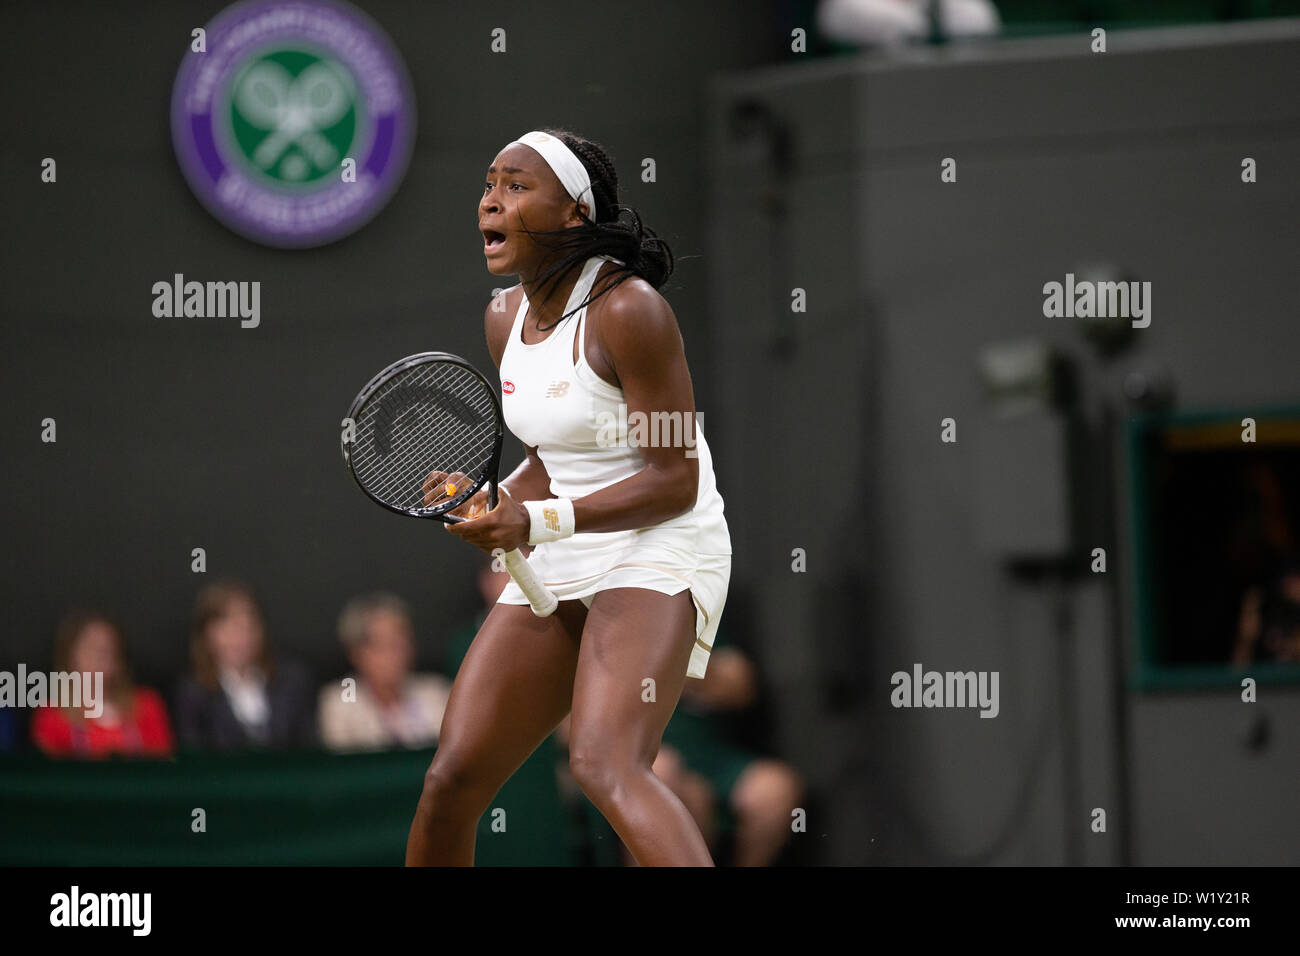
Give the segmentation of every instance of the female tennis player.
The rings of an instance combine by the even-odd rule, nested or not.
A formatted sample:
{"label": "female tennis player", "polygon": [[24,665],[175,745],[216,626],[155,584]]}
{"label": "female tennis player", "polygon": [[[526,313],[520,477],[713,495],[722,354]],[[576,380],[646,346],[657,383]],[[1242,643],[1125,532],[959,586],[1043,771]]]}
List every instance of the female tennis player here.
{"label": "female tennis player", "polygon": [[604,148],[564,130],[532,131],[499,151],[489,168],[476,216],[489,272],[519,276],[521,283],[503,292],[485,311],[486,342],[500,372],[504,421],[527,449],[523,463],[502,482],[497,507],[486,514],[486,493],[477,494],[458,511],[469,519],[446,528],[486,552],[534,544],[529,562],[560,601],[554,615],[538,619],[515,582],[509,583],[479,629],[455,679],[408,841],[407,865],[473,865],[477,822],[508,778],[571,711],[569,758],[574,777],[641,865],[714,865],[703,837],[686,808],[650,769],[687,677],[703,678],[727,593],[732,548],[707,444],[695,417],[692,383],[675,314],[657,290],[672,272],[672,251],[627,207],[620,206],[616,171]]}

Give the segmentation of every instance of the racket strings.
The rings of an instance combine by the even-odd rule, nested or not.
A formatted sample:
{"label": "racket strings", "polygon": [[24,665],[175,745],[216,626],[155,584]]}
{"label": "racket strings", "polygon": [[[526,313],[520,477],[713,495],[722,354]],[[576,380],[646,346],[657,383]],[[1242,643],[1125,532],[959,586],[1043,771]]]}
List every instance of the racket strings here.
{"label": "racket strings", "polygon": [[[434,361],[402,369],[370,394],[354,417],[356,432],[349,456],[355,476],[365,490],[388,505],[415,514],[445,510],[448,503],[459,497],[468,497],[467,491],[492,467],[499,436],[495,406],[484,382],[475,373],[458,365]],[[425,500],[425,480],[435,471],[466,476],[453,495],[447,495],[445,486],[435,488],[428,504]]]}
{"label": "racket strings", "polygon": [[[357,458],[355,467],[378,469],[380,461],[384,471],[395,476],[403,474],[413,457],[429,447],[435,434],[440,434],[440,442],[445,449],[465,448],[473,425],[462,422],[455,431],[447,430],[437,416],[406,400],[401,411],[377,414],[368,424],[370,429],[364,438],[369,451]],[[464,453],[455,457],[476,460],[486,448],[490,448],[494,434],[489,425],[480,443],[466,449]],[[404,427],[409,430],[402,436],[401,447],[394,447],[391,438],[395,430]],[[423,415],[407,413],[425,411]],[[414,424],[409,423],[407,419],[414,419]],[[443,454],[454,455],[450,450]],[[450,473],[455,469],[444,469]]]}
{"label": "racket strings", "polygon": [[[442,491],[426,505],[424,483],[434,470],[476,477],[485,470],[494,446],[494,429],[490,426],[475,426],[447,417],[440,408],[429,408],[424,402],[406,407],[390,429],[404,428],[395,441],[383,441],[380,449],[364,455],[355,467],[362,485],[389,504],[407,510],[420,508],[433,509],[439,507],[448,496]],[[358,437],[373,439],[393,430],[373,427],[368,435]],[[408,423],[413,417],[417,424]]]}
{"label": "racket strings", "polygon": [[437,422],[426,421],[417,431],[412,432],[397,451],[401,458],[374,456],[380,460],[370,466],[371,482],[362,477],[363,485],[390,504],[406,509],[417,507],[432,509],[439,507],[448,496],[442,491],[426,503],[424,483],[428,476],[435,471],[476,477],[477,465],[491,450],[493,439],[490,433],[484,436],[479,445],[460,456],[449,452],[432,453],[422,439],[432,440],[437,433]]}
{"label": "racket strings", "polygon": [[[461,463],[470,468],[491,450],[494,434],[491,420],[467,419],[466,415],[450,411],[438,392],[395,385],[376,394],[366,408],[367,413],[373,405],[374,413],[363,415],[364,421],[358,423],[359,452],[356,467],[370,475],[401,480],[418,459],[441,459],[448,467],[444,471],[465,471],[457,465]],[[490,409],[479,406],[476,415],[490,414]]]}

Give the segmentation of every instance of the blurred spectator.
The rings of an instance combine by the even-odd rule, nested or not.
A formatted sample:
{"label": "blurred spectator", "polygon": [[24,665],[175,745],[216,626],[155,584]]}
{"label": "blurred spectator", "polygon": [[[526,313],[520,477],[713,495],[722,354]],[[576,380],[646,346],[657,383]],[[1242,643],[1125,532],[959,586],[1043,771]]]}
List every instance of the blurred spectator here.
{"label": "blurred spectator", "polygon": [[1257,661],[1272,662],[1300,662],[1300,559],[1293,557],[1284,562],[1268,588],[1259,586],[1248,589],[1243,598],[1237,640],[1232,659],[1233,665],[1244,666]]}
{"label": "blurred spectator", "polygon": [[249,588],[242,583],[229,581],[210,584],[197,595],[191,642],[192,673],[183,679],[177,692],[177,724],[183,746],[223,750],[309,746],[316,743],[314,691],[305,669],[294,661],[273,659],[265,635],[262,613]]}
{"label": "blurred spectator", "polygon": [[346,689],[338,682],[323,687],[319,695],[319,721],[322,740],[326,747],[337,750],[381,749],[400,746],[417,748],[436,744],[452,682],[439,674],[411,674],[414,646],[412,626],[408,606],[396,596],[380,593],[353,599],[342,611],[338,634],[355,671],[355,687]]}
{"label": "blurred spectator", "polygon": [[[448,637],[444,647],[443,660],[444,671],[449,674],[456,674],[474,639],[500,594],[511,578],[505,570],[494,567],[496,559],[480,552],[476,578],[476,585],[483,604],[472,619],[465,622]],[[525,544],[520,550],[526,555],[531,553],[531,548]]]}
{"label": "blurred spectator", "polygon": [[5,707],[0,707],[0,753],[9,753],[15,751],[18,746],[19,730],[15,710]]}
{"label": "blurred spectator", "polygon": [[1000,31],[1001,21],[996,9],[989,0],[822,0],[817,9],[817,27],[826,38],[845,44],[864,46],[891,46],[928,38],[954,38],[995,34]]}
{"label": "blurred spectator", "polygon": [[[704,679],[687,679],[680,702],[664,732],[662,748],[653,769],[692,812],[713,852],[717,852],[720,824],[735,824],[731,863],[736,866],[769,866],[776,860],[792,836],[792,814],[803,797],[803,781],[790,765],[737,744],[727,725],[728,717],[742,714],[755,705],[760,694],[756,666],[739,648],[716,643]],[[718,637],[725,635],[725,623]]]}
{"label": "blurred spectator", "polygon": [[[687,679],[678,705],[666,728],[652,771],[670,788],[694,818],[716,860],[722,848],[721,835],[724,825],[733,835],[729,859],[718,863],[757,867],[773,865],[792,836],[792,814],[803,798],[803,781],[790,765],[737,744],[729,720],[755,706],[760,691],[754,664],[739,648],[715,646],[704,679]],[[555,734],[562,749],[568,746],[570,716],[564,717]],[[636,865],[624,847],[621,858],[624,865]]]}
{"label": "blurred spectator", "polygon": [[102,713],[96,717],[86,717],[86,707],[41,706],[32,716],[31,731],[33,742],[45,754],[56,757],[98,758],[114,754],[133,756],[170,756],[174,750],[174,741],[163,698],[156,691],[132,684],[121,630],[108,615],[93,611],[73,611],[62,619],[56,635],[55,670],[62,673],[102,674]]}

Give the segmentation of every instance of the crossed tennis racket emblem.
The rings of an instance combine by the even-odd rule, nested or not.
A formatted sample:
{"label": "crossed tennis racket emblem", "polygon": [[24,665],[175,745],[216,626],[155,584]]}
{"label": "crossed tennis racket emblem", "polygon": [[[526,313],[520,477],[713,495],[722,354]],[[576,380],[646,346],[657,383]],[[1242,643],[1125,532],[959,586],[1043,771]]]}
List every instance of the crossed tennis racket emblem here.
{"label": "crossed tennis racket emblem", "polygon": [[275,61],[263,60],[250,67],[239,82],[234,95],[234,102],[244,119],[257,128],[271,131],[254,150],[252,160],[262,169],[271,170],[292,146],[297,146],[321,169],[331,167],[339,158],[338,151],[320,131],[329,128],[342,119],[352,105],[354,85],[346,71],[327,61],[320,61],[308,67],[295,77]]}

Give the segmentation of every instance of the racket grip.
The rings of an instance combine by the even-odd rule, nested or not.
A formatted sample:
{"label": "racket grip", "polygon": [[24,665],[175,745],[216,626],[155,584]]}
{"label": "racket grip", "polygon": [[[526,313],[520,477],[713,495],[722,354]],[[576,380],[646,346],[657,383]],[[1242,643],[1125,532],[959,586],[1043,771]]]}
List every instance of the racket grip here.
{"label": "racket grip", "polygon": [[503,555],[503,561],[507,570],[528,599],[535,614],[539,617],[546,617],[552,614],[558,605],[558,599],[544,584],[519,550],[516,549]]}

